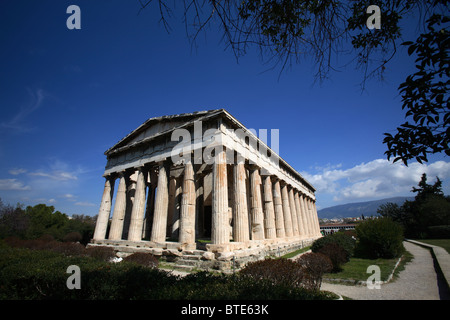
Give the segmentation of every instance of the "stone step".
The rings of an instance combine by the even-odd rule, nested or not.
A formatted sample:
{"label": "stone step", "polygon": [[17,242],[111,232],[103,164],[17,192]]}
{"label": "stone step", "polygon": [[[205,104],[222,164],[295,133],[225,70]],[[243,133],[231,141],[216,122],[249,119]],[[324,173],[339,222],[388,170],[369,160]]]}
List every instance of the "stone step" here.
{"label": "stone step", "polygon": [[182,255],[180,258],[180,260],[195,260],[197,261],[202,259],[202,256],[200,255]]}
{"label": "stone step", "polygon": [[199,260],[189,260],[179,259],[177,262],[177,266],[181,265],[186,266],[196,267],[199,266]]}

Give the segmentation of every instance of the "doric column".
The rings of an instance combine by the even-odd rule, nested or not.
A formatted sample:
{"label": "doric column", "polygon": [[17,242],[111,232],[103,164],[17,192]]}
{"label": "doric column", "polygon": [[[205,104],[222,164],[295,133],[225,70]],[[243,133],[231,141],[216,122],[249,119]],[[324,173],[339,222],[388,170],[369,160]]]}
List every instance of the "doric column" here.
{"label": "doric column", "polygon": [[146,175],[142,166],[137,169],[137,175],[135,195],[134,200],[133,207],[131,213],[130,228],[129,226],[128,240],[133,241],[141,241],[142,239],[143,227],[145,210],[146,200],[146,181],[145,177]]}
{"label": "doric column", "polygon": [[224,244],[229,243],[228,209],[227,171],[226,156],[225,150],[220,150],[215,156],[213,168],[212,213],[212,221],[211,238],[212,244]]}
{"label": "doric column", "polygon": [[264,240],[264,219],[262,206],[261,183],[261,179],[259,173],[259,168],[255,167],[251,168],[250,176],[251,198],[251,219],[252,240]]}
{"label": "doric column", "polygon": [[264,183],[264,219],[265,233],[266,239],[272,239],[276,238],[275,217],[275,213],[273,200],[272,189],[272,183],[270,175],[267,175],[263,177]]}
{"label": "doric column", "polygon": [[128,176],[127,183],[126,204],[125,217],[124,222],[123,233],[122,235],[123,239],[128,239],[129,229],[131,218],[131,214],[134,202],[136,187],[137,171],[133,172],[130,172]]}
{"label": "doric column", "polygon": [[186,244],[195,244],[195,213],[196,191],[194,177],[194,172],[192,163],[189,160],[185,165],[184,171],[182,196],[180,218],[180,225],[179,242]]}
{"label": "doric column", "polygon": [[282,201],[283,209],[284,223],[285,229],[285,233],[286,237],[292,237],[293,235],[292,221],[289,203],[289,198],[288,193],[287,186],[284,182],[281,188]]}
{"label": "doric column", "polygon": [[307,238],[309,235],[309,229],[308,224],[307,209],[305,203],[305,195],[300,193],[299,198],[302,214],[302,219],[304,230],[304,234]]}
{"label": "doric column", "polygon": [[312,204],[312,200],[309,198],[308,197],[309,207],[310,220],[311,228],[311,236],[315,235],[314,234],[314,217]]}
{"label": "doric column", "polygon": [[112,221],[110,230],[109,235],[109,240],[121,240],[123,231],[124,221],[126,209],[126,178],[123,171],[119,173],[119,184],[116,196]]}
{"label": "doric column", "polygon": [[153,221],[151,236],[150,240],[154,242],[165,242],[166,238],[167,219],[168,209],[168,180],[166,168],[164,162],[160,162],[159,165],[157,187],[155,202],[155,205]]}
{"label": "doric column", "polygon": [[234,223],[233,230],[233,237],[234,241],[239,242],[244,242],[249,241],[249,228],[248,211],[246,179],[246,171],[245,166],[243,162],[240,162],[234,165],[234,189],[234,215],[233,219]]}
{"label": "doric column", "polygon": [[281,191],[280,186],[280,182],[278,178],[277,177],[275,181],[273,184],[273,193],[274,209],[275,213],[276,233],[278,238],[284,238],[285,236],[284,219],[282,203]]}
{"label": "doric column", "polygon": [[293,192],[293,188],[289,188],[288,195],[292,221],[293,232],[293,236],[299,236],[299,229],[298,224],[296,207],[295,205]]}
{"label": "doric column", "polygon": [[320,227],[319,223],[317,210],[316,206],[316,202],[314,201],[312,201],[313,212],[314,222],[314,227],[315,235],[317,235],[317,236],[321,235],[320,231]]}
{"label": "doric column", "polygon": [[168,213],[168,220],[167,235],[171,238],[179,238],[179,208],[177,207],[178,201],[178,194],[177,192],[179,188],[179,179],[175,176],[169,176],[169,190]]}
{"label": "doric column", "polygon": [[111,203],[113,195],[114,187],[114,182],[113,176],[109,175],[105,177],[106,179],[104,189],[100,207],[97,219],[96,226],[93,238],[95,240],[104,240],[106,236],[106,232],[108,224],[111,208]]}
{"label": "doric column", "polygon": [[304,236],[305,234],[305,230],[302,216],[303,214],[301,207],[299,195],[299,192],[296,190],[294,190],[294,200],[296,208],[297,214],[298,223],[299,227],[299,232],[300,236]]}
{"label": "doric column", "polygon": [[309,199],[305,194],[304,201],[305,205],[305,209],[307,220],[308,232],[308,236],[311,236],[312,234],[312,226],[311,219],[310,208]]}

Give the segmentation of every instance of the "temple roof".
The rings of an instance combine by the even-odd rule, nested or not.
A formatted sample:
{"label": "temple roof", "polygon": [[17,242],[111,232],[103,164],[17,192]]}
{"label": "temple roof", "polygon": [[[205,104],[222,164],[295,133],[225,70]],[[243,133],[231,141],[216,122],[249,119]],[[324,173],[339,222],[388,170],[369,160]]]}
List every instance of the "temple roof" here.
{"label": "temple roof", "polygon": [[[247,131],[249,130],[228,112],[224,109],[213,109],[215,110],[199,111],[191,113],[186,113],[174,115],[169,115],[151,118],[146,121],[119,141],[112,147],[106,150],[104,154],[108,157],[134,147],[143,143],[147,143],[152,140],[170,133],[174,130],[184,128],[193,125],[194,121],[204,121],[220,117],[224,118],[233,124],[234,127],[241,128]],[[251,133],[259,143],[263,144],[275,155],[279,158],[280,162],[283,166],[300,180],[304,182],[310,188],[315,191],[316,189],[299,173],[267,145],[256,136]]]}

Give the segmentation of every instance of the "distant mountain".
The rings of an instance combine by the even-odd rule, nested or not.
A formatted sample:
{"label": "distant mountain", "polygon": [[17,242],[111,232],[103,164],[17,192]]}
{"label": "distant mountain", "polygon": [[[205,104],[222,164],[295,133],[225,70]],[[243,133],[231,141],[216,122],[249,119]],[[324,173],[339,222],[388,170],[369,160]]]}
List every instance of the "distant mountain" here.
{"label": "distant mountain", "polygon": [[378,200],[363,202],[354,203],[350,203],[342,205],[334,206],[318,210],[318,214],[319,218],[326,218],[330,219],[334,218],[357,217],[364,215],[365,217],[374,216],[378,215],[377,210],[381,205],[390,202],[398,204],[399,206],[403,204],[406,200],[414,200],[414,197],[395,197],[391,198],[387,198]]}

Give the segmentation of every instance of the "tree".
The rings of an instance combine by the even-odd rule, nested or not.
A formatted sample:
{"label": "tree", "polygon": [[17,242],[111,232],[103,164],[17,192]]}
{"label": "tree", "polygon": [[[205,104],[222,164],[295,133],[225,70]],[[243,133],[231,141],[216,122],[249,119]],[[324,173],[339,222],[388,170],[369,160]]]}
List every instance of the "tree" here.
{"label": "tree", "polygon": [[389,159],[395,157],[394,162],[401,160],[406,164],[411,159],[415,159],[420,163],[427,160],[427,155],[444,151],[446,155],[450,155],[450,102],[449,97],[450,77],[450,60],[448,52],[450,45],[448,31],[442,26],[450,21],[449,17],[434,14],[427,22],[428,32],[420,35],[416,42],[409,41],[402,44],[409,46],[407,54],[417,53],[416,66],[417,72],[407,77],[406,81],[398,87],[402,96],[402,108],[407,110],[406,117],[412,118],[413,123],[406,122],[397,128],[397,132],[393,137],[391,133],[386,133],[383,142],[387,144],[388,149],[385,153]]}
{"label": "tree", "polygon": [[30,218],[30,226],[27,231],[27,237],[31,239],[39,237],[43,235],[48,234],[52,236],[57,239],[62,239],[64,235],[64,228],[68,220],[67,215],[55,210],[54,206],[48,206],[44,204],[40,204],[33,206],[28,206],[25,210],[26,215]]}
{"label": "tree", "polygon": [[[417,188],[413,187],[411,191],[417,193],[415,197],[414,201],[405,201],[403,205],[399,207],[398,205],[391,203],[382,206],[376,211],[381,215],[401,224],[405,230],[405,236],[409,237],[418,238],[433,237],[433,230],[437,226],[448,226],[443,229],[448,230],[450,223],[450,197],[443,196],[442,187],[442,182],[437,176],[436,181],[433,185],[427,183],[427,177],[425,173],[422,176]],[[447,235],[443,232],[439,231],[441,236],[448,237],[449,235],[447,230]]]}
{"label": "tree", "polygon": [[[183,17],[188,38],[194,46],[199,35],[210,28],[220,26],[224,45],[232,51],[237,60],[248,52],[248,48],[257,47],[264,63],[270,63],[274,67],[281,66],[280,74],[287,66],[304,61],[309,57],[313,57],[316,68],[316,79],[322,81],[328,77],[330,72],[342,68],[333,62],[346,55],[350,61],[343,66],[356,62],[356,67],[363,70],[362,88],[364,89],[366,79],[377,76],[382,79],[388,63],[396,55],[399,45],[408,46],[408,54],[417,53],[418,70],[414,75],[410,75],[399,87],[403,102],[402,109],[407,108],[406,117],[412,117],[414,124],[407,122],[399,126],[397,135],[386,133],[383,141],[387,146],[386,154],[388,158],[395,157],[394,161],[402,161],[407,165],[409,160],[414,159],[420,162],[427,161],[427,154],[443,152],[449,155],[449,132],[448,78],[449,74],[448,43],[448,31],[443,25],[448,22],[447,11],[447,0],[351,0],[347,1],[331,0],[308,0],[304,1],[292,0],[211,0],[207,1],[191,0],[184,0]],[[412,15],[420,21],[427,21],[427,31],[419,36],[415,42],[409,41],[402,43],[401,20],[408,15]],[[382,25],[380,29],[368,30],[366,23],[369,18],[367,8],[371,5],[379,6],[381,13]],[[166,0],[157,0],[162,23],[169,32],[170,28],[169,19],[173,15],[175,4],[172,8]],[[140,0],[140,11],[146,8],[154,1],[150,0]]]}
{"label": "tree", "polygon": [[0,238],[6,238],[4,237],[14,236],[23,237],[26,231],[29,226],[29,219],[26,215],[20,204],[18,204],[14,207],[10,205],[4,205],[0,198]]}

